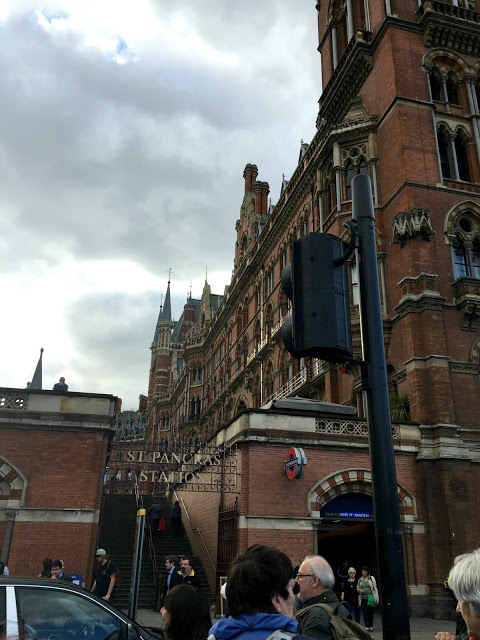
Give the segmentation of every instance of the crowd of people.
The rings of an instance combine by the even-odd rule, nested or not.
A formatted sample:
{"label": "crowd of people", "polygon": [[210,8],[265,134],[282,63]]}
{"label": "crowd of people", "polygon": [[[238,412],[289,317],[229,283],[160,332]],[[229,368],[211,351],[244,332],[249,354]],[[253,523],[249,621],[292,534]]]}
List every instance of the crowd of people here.
{"label": "crowd of people", "polygon": [[[376,581],[365,566],[358,581],[354,567],[347,567],[341,585],[340,600],[334,590],[335,576],[329,563],[321,556],[307,556],[295,571],[288,557],[275,548],[256,544],[248,548],[233,561],[228,572],[225,592],[229,614],[211,626],[207,600],[201,590],[181,578],[182,570],[176,568],[173,556],[168,556],[165,563],[168,573],[164,588],[162,613],[164,621],[165,640],[269,640],[329,640],[340,637],[370,638],[373,617],[369,617],[368,607],[373,610],[379,602]],[[445,632],[436,633],[435,640],[480,640],[480,548],[470,553],[457,557],[448,577],[449,586],[458,601],[457,609],[464,624],[464,631],[455,635]],[[363,610],[365,628],[357,624]]]}

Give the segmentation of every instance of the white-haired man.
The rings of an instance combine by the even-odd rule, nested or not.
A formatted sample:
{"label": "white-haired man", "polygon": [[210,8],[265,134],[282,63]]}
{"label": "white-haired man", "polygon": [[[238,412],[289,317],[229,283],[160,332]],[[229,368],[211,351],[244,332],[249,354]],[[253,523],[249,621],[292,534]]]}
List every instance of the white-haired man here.
{"label": "white-haired man", "polygon": [[331,630],[330,623],[331,615],[318,604],[326,605],[334,611],[338,610],[338,615],[342,618],[347,618],[348,612],[339,602],[337,597],[333,590],[335,582],[335,576],[329,563],[321,556],[307,556],[300,566],[296,579],[299,586],[299,598],[301,605],[297,611],[296,618],[299,622],[298,633],[307,636],[311,636],[319,640],[331,640],[333,636]]}
{"label": "white-haired man", "polygon": [[[479,548],[470,553],[457,557],[448,577],[448,584],[458,601],[457,610],[462,616],[467,626],[468,635],[471,640],[480,640],[480,548]],[[456,636],[446,632],[436,633],[435,640],[455,640]]]}

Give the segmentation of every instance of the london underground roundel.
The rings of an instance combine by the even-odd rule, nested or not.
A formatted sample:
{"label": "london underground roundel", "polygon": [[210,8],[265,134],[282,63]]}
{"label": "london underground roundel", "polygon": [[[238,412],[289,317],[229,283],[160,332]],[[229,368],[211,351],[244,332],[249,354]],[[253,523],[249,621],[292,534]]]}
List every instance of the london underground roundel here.
{"label": "london underground roundel", "polygon": [[287,458],[285,462],[285,473],[289,479],[299,479],[303,477],[307,460],[303,449],[299,448],[291,447],[287,454]]}

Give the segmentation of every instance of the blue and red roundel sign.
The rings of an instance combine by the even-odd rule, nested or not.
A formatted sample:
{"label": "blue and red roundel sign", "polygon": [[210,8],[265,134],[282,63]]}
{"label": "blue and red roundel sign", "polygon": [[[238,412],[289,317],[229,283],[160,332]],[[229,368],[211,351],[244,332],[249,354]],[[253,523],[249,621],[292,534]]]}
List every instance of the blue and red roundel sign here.
{"label": "blue and red roundel sign", "polygon": [[303,449],[299,448],[291,447],[287,454],[287,458],[285,462],[285,473],[289,479],[299,479],[303,477],[305,469],[307,462],[307,458],[305,454]]}

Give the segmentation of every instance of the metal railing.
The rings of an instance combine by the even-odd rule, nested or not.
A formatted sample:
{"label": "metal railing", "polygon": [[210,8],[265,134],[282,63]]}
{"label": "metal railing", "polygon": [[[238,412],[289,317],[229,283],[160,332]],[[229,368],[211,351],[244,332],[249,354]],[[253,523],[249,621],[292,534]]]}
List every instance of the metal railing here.
{"label": "metal railing", "polygon": [[184,502],[183,498],[179,497],[176,491],[174,491],[175,499],[182,503],[184,510],[190,525],[193,532],[198,534],[200,538],[206,553],[209,559],[212,566],[214,572],[216,572],[216,568],[212,558],[206,544],[202,534],[200,528],[194,526],[191,519],[186,506]]}

